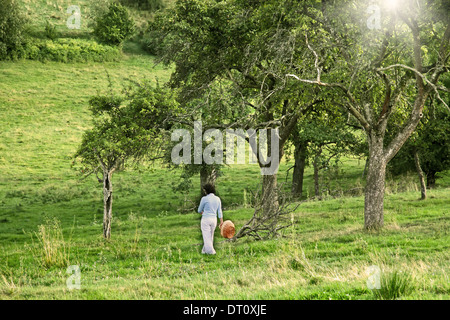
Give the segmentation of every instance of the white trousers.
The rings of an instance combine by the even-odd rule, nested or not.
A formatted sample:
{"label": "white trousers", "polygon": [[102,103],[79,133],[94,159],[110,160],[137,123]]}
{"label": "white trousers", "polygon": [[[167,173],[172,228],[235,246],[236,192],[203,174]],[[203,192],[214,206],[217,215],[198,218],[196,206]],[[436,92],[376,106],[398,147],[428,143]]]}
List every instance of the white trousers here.
{"label": "white trousers", "polygon": [[216,254],[216,251],[215,251],[213,246],[214,234],[215,229],[217,225],[217,218],[215,217],[202,217],[201,222],[201,229],[203,237],[204,245],[202,249],[202,253],[207,254]]}

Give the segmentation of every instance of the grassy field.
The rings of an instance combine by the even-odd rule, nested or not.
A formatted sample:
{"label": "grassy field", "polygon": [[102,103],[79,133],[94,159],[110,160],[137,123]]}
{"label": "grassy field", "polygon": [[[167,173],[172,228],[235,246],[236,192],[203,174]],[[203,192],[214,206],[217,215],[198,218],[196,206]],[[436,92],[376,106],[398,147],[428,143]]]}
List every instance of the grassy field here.
{"label": "grassy field", "polygon": [[[396,299],[450,299],[449,267],[450,255],[450,174],[443,174],[436,189],[430,190],[426,201],[418,200],[420,194],[416,177],[412,175],[387,181],[385,208],[385,228],[378,232],[363,231],[363,160],[345,158],[339,171],[330,176],[330,188],[337,197],[326,196],[321,201],[311,199],[301,204],[291,218],[295,224],[285,230],[282,238],[265,241],[254,241],[245,238],[233,243],[225,241],[216,230],[215,245],[217,256],[200,255],[202,243],[199,214],[184,209],[192,208],[198,191],[198,178],[193,179],[194,189],[186,195],[174,193],[171,186],[179,180],[179,172],[170,170],[159,164],[145,166],[116,173],[113,178],[114,195],[112,239],[105,242],[102,237],[102,186],[92,177],[82,180],[78,172],[71,169],[72,156],[84,130],[91,126],[87,102],[89,97],[107,88],[107,72],[118,90],[129,79],[147,79],[167,81],[171,71],[154,65],[154,58],[140,53],[134,43],[128,43],[121,62],[81,64],[45,63],[32,61],[0,62],[0,299]],[[245,190],[257,190],[260,176],[258,167],[253,165],[234,165],[226,168],[218,181],[219,194],[223,200],[225,219],[233,219],[238,229],[251,217],[250,196]],[[36,16],[52,15],[48,8],[65,5],[66,1],[23,1]],[[69,265],[78,265],[81,271],[81,290],[69,290],[66,283],[70,275],[66,271]],[[370,266],[377,266],[381,271],[381,290],[373,291],[368,288]],[[289,189],[292,160],[282,162],[278,178]],[[304,191],[309,196],[313,195],[312,170],[307,168]]]}

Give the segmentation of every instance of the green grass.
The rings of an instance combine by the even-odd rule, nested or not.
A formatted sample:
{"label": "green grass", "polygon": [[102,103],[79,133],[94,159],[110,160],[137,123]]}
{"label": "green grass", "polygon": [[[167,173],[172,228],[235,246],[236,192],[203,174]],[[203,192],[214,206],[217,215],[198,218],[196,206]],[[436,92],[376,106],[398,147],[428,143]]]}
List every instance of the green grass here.
{"label": "green grass", "polygon": [[95,63],[81,64],[83,63],[65,64],[53,62],[44,63],[33,61],[24,61],[19,63],[5,62],[0,63],[0,71],[2,78],[0,85],[0,113],[5,116],[0,117],[0,125],[2,129],[0,133],[0,170],[2,170],[1,183],[6,179],[8,183],[18,175],[22,175],[24,171],[28,174],[51,177],[57,168],[59,170],[68,169],[71,163],[66,161],[74,151],[83,131],[90,127],[90,114],[87,108],[88,99],[97,93],[107,90],[107,71],[117,90],[121,89],[126,83],[125,79],[137,80],[145,77],[154,81],[158,79],[162,81],[167,80],[168,75],[167,71],[159,67],[155,69],[153,59],[142,56],[126,56],[123,61],[99,64]]}
{"label": "green grass", "polygon": [[[85,200],[74,200],[64,203],[69,210],[59,213],[58,206],[48,206],[48,210],[53,209],[52,214],[63,220],[64,242],[69,258],[67,265],[80,265],[82,277],[82,291],[69,291],[66,287],[66,266],[49,265],[40,253],[44,247],[37,241],[39,226],[26,228],[22,237],[13,238],[11,230],[8,239],[2,239],[2,273],[7,280],[13,282],[15,287],[2,285],[2,298],[113,299],[155,298],[160,299],[372,299],[377,296],[366,287],[367,267],[377,265],[387,274],[402,272],[410,275],[413,289],[404,295],[391,297],[407,299],[448,299],[449,222],[445,218],[450,196],[449,191],[434,191],[428,204],[419,208],[414,215],[415,224],[402,212],[393,211],[386,214],[387,220],[384,230],[375,234],[362,231],[361,207],[362,197],[308,202],[295,215],[296,224],[285,232],[285,238],[261,242],[242,240],[235,243],[224,242],[216,233],[216,256],[208,257],[200,254],[201,235],[199,231],[199,217],[195,214],[149,214],[135,206],[128,214],[118,206],[113,226],[113,239],[106,243],[101,237],[101,216],[89,214],[84,209]],[[414,192],[387,197],[387,204],[403,211],[418,201]],[[231,218],[239,228],[251,214],[251,209],[225,210],[226,218]],[[35,217],[32,222],[46,226],[46,222]],[[4,225],[18,224],[25,219],[12,220]]]}
{"label": "green grass", "polygon": [[[125,47],[122,61],[103,63],[43,63],[34,61],[0,62],[0,299],[449,299],[450,219],[450,174],[442,172],[437,189],[429,190],[427,201],[421,201],[417,180],[414,175],[387,179],[385,209],[385,227],[379,232],[363,231],[364,198],[362,194],[364,161],[345,157],[338,172],[329,173],[329,192],[320,200],[310,200],[301,204],[292,216],[295,223],[284,231],[284,237],[261,242],[242,239],[234,243],[225,241],[216,230],[215,242],[216,256],[201,256],[200,215],[185,210],[196,206],[199,179],[195,176],[193,190],[185,195],[173,193],[171,185],[179,180],[179,172],[170,170],[158,164],[118,172],[113,175],[114,195],[112,237],[110,242],[102,240],[102,186],[92,177],[84,179],[70,167],[73,155],[84,131],[91,126],[87,99],[108,87],[106,72],[111,76],[115,89],[120,90],[127,78],[167,81],[170,71],[154,64],[154,57],[144,55],[136,43],[128,42]],[[243,190],[256,190],[260,177],[257,165],[234,165],[225,168],[218,182],[218,190],[223,201],[225,218],[233,221],[238,229],[251,217],[250,194]],[[68,1],[23,1],[36,21],[37,33],[54,10],[62,17]],[[69,276],[66,272],[68,265],[78,265],[81,270],[81,290],[67,290],[66,281]],[[373,291],[367,288],[368,268],[375,265],[381,269],[383,277],[381,291]],[[282,162],[278,178],[285,191],[289,191],[292,160]],[[306,170],[304,190],[308,198],[313,196],[312,168]],[[82,29],[77,36],[89,36]],[[89,1],[78,1],[82,7]]]}

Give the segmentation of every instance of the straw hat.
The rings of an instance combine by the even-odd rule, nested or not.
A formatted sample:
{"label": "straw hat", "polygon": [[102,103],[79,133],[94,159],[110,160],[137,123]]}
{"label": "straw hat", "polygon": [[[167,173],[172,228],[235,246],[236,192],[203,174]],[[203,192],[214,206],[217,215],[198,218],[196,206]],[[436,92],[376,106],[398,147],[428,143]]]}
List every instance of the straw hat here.
{"label": "straw hat", "polygon": [[231,220],[227,220],[225,221],[224,221],[221,227],[220,232],[221,236],[225,238],[229,238],[229,239],[233,237],[235,233],[235,227],[232,221]]}

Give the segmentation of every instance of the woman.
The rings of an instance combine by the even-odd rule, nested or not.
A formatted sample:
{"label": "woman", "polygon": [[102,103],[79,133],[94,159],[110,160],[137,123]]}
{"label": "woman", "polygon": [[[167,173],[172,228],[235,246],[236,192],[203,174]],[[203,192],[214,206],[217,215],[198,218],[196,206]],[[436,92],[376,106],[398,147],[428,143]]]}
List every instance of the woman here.
{"label": "woman", "polygon": [[205,184],[203,188],[205,192],[206,196],[202,197],[198,210],[198,213],[202,213],[201,227],[204,243],[202,250],[202,254],[217,254],[213,246],[214,232],[217,225],[217,216],[219,217],[220,221],[219,229],[223,223],[223,219],[221,206],[221,202],[220,198],[215,195],[216,191],[214,186],[210,184]]}

